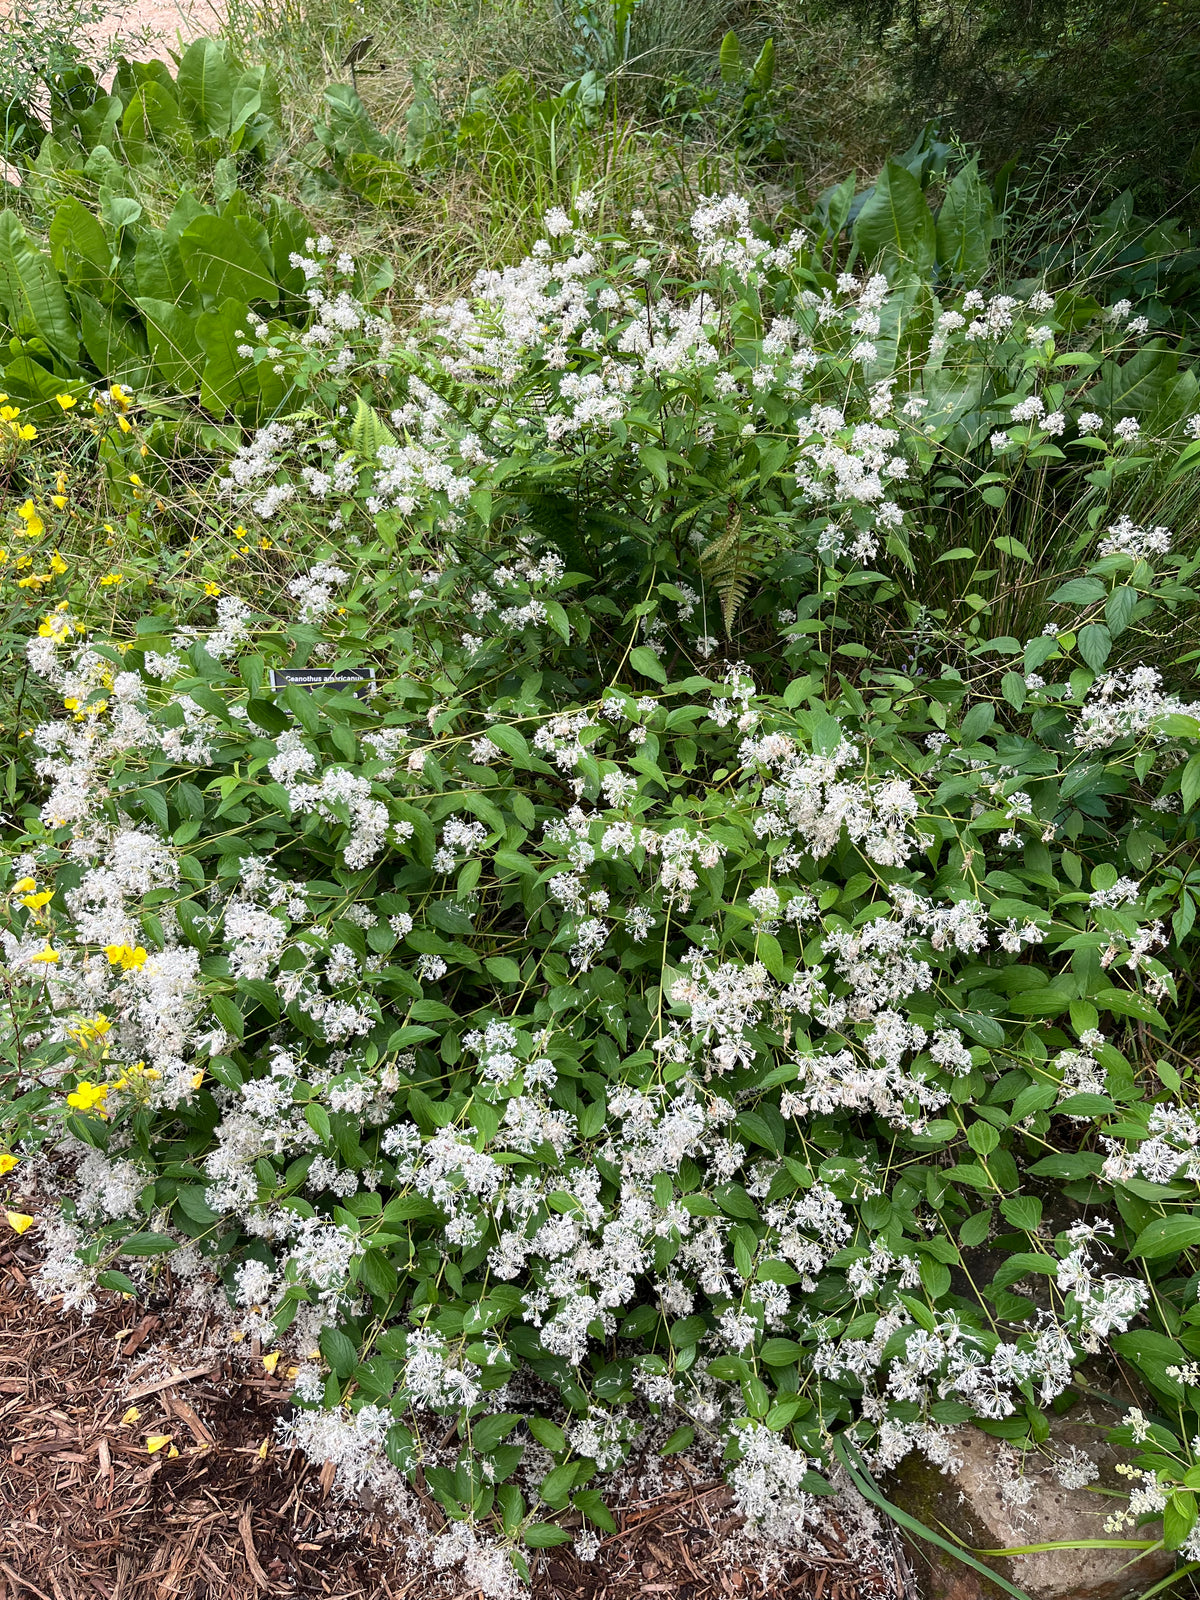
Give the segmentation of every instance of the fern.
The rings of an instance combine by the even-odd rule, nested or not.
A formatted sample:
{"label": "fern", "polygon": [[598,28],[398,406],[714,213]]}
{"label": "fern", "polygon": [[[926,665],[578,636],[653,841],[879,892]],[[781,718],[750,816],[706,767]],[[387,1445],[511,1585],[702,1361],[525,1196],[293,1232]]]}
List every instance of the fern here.
{"label": "fern", "polygon": [[735,500],[728,502],[729,518],[726,528],[706,545],[700,553],[701,573],[712,584],[720,601],[727,636],[731,635],[734,622],[758,570],[761,551],[753,537],[743,537],[743,509]]}

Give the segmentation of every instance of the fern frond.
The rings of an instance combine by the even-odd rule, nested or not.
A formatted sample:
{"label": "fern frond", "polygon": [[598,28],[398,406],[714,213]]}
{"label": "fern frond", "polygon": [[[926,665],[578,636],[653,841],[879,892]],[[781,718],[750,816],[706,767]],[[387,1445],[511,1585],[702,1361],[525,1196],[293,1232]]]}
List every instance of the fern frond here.
{"label": "fern frond", "polygon": [[727,527],[704,547],[699,557],[702,575],[714,588],[720,601],[727,636],[731,635],[734,622],[755,577],[759,565],[760,549],[753,537],[743,538],[743,508],[735,501],[730,501]]}

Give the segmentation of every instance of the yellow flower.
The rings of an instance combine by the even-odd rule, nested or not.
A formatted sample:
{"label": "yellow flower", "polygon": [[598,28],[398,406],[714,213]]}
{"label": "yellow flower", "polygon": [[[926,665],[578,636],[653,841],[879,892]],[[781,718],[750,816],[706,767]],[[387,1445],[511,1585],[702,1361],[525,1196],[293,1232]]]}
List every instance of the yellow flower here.
{"label": "yellow flower", "polygon": [[27,893],[21,897],[21,903],[35,911],[39,910],[53,898],[54,890],[47,890],[34,893]]}
{"label": "yellow flower", "polygon": [[68,503],[67,497],[62,494],[56,494],[51,497],[52,504],[59,510],[65,509]]}
{"label": "yellow flower", "polygon": [[7,1222],[11,1229],[18,1234],[23,1234],[35,1223],[35,1218],[29,1215],[10,1211],[5,1212]]}
{"label": "yellow flower", "polygon": [[120,384],[113,384],[108,391],[108,395],[113,405],[123,412],[129,409],[130,398]]}
{"label": "yellow flower", "polygon": [[36,509],[32,500],[28,499],[18,508],[17,515],[26,523],[25,536],[31,538],[39,537],[45,530],[45,526]]}
{"label": "yellow flower", "polygon": [[276,1351],[267,1355],[262,1358],[262,1364],[264,1368],[268,1373],[273,1375],[279,1362],[281,1352]]}
{"label": "yellow flower", "polygon": [[[120,1425],[125,1426],[131,1425],[140,1419],[141,1415],[140,1409],[135,1405],[131,1405],[122,1416],[120,1420]],[[121,1337],[124,1338],[124,1332]]]}
{"label": "yellow flower", "polygon": [[101,1117],[106,1116],[105,1105],[108,1088],[108,1084],[94,1084],[89,1080],[85,1079],[78,1084],[76,1089],[67,1096],[67,1104],[75,1109],[87,1112],[99,1108]]}
{"label": "yellow flower", "polygon": [[271,541],[264,536],[259,539],[259,548],[263,550],[267,550],[271,548]]}
{"label": "yellow flower", "polygon": [[100,580],[100,585],[105,587],[120,584],[123,580],[123,574],[118,571],[104,575]]}
{"label": "yellow flower", "polygon": [[257,1453],[259,1460],[265,1460],[268,1455],[270,1447],[270,1434],[263,1439],[258,1449]]}
{"label": "yellow flower", "polygon": [[63,393],[55,396],[56,401],[65,413],[77,404],[77,398],[67,393]]}
{"label": "yellow flower", "polygon": [[29,893],[36,890],[36,883],[34,878],[30,876],[26,876],[19,880],[13,887],[12,893],[16,894]]}
{"label": "yellow flower", "polygon": [[148,1453],[153,1454],[170,1445],[171,1439],[170,1435],[153,1434],[146,1437],[146,1449]]}
{"label": "yellow flower", "polygon": [[147,952],[144,947],[131,948],[126,944],[111,944],[105,947],[105,955],[112,966],[119,966],[125,971],[141,968],[147,959]]}
{"label": "yellow flower", "polygon": [[49,565],[52,575],[62,575],[68,571],[68,565],[57,550],[52,555]]}
{"label": "yellow flower", "polygon": [[204,1081],[206,1073],[204,1068],[200,1068],[191,1075],[191,1086],[194,1090],[200,1088]]}
{"label": "yellow flower", "polygon": [[48,941],[44,949],[37,954],[29,958],[31,963],[50,964],[57,963],[60,959],[59,953],[53,950]]}
{"label": "yellow flower", "polygon": [[204,585],[204,593],[206,597],[215,598],[221,594],[220,586],[214,582],[210,581]]}
{"label": "yellow flower", "polygon": [[19,1162],[19,1158],[8,1152],[0,1152],[0,1177],[5,1176],[15,1169]]}
{"label": "yellow flower", "polygon": [[81,1047],[85,1047],[91,1042],[101,1040],[111,1031],[111,1021],[103,1012],[90,1019],[82,1018],[72,1027],[67,1029],[67,1036]]}
{"label": "yellow flower", "polygon": [[118,417],[118,426],[123,433],[128,433],[132,431],[131,425],[124,415]]}

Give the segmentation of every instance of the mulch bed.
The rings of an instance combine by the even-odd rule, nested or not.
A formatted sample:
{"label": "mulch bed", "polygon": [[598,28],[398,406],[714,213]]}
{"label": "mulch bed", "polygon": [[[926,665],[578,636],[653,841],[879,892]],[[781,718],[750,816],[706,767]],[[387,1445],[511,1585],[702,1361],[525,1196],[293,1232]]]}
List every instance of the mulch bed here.
{"label": "mulch bed", "polygon": [[[350,1531],[347,1510],[329,1498],[329,1475],[274,1444],[274,1421],[286,1405],[287,1382],[237,1371],[231,1362],[162,1380],[162,1358],[137,1361],[163,1334],[158,1318],[114,1297],[86,1323],[40,1300],[28,1285],[38,1260],[30,1238],[0,1242],[0,1600],[257,1600],[266,1595],[327,1597],[331,1600],[421,1600],[448,1592],[399,1557],[385,1525],[364,1515]],[[722,1484],[685,1484],[648,1502],[628,1504],[618,1513],[619,1529],[592,1562],[580,1562],[566,1546],[545,1554],[535,1570],[532,1600],[629,1600],[666,1594],[681,1600],[864,1600],[904,1593],[903,1562],[864,1574],[849,1558],[831,1524],[825,1547],[765,1582],[752,1562],[730,1559],[727,1537],[738,1525]],[[169,1434],[172,1444],[148,1455],[146,1437]]]}

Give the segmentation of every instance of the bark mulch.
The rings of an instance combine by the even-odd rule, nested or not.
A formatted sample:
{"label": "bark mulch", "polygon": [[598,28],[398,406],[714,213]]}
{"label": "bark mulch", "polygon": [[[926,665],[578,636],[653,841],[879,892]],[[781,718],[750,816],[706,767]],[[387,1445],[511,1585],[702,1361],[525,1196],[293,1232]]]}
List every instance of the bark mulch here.
{"label": "bark mulch", "polygon": [[[330,1600],[424,1600],[445,1592],[397,1556],[385,1525],[364,1516],[346,1538],[347,1515],[328,1498],[329,1475],[274,1444],[274,1420],[286,1406],[287,1382],[235,1371],[232,1365],[182,1370],[163,1380],[161,1356],[137,1361],[162,1335],[159,1319],[115,1298],[86,1322],[40,1300],[28,1285],[38,1262],[32,1241],[14,1238],[0,1244],[0,1600],[256,1600],[270,1595],[326,1597]],[[864,1571],[849,1558],[831,1524],[825,1547],[768,1581],[748,1562],[730,1558],[727,1536],[738,1526],[723,1485],[687,1484],[647,1502],[628,1504],[618,1513],[619,1529],[592,1562],[581,1562],[565,1547],[546,1553],[535,1572],[532,1600],[632,1600],[664,1594],[682,1600],[893,1600],[908,1589],[900,1557],[883,1556],[878,1570]],[[171,1443],[150,1455],[145,1440],[167,1435]]]}

